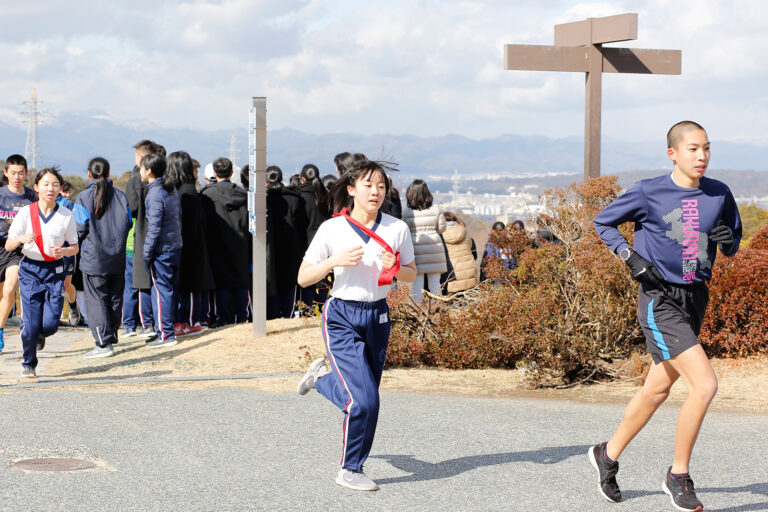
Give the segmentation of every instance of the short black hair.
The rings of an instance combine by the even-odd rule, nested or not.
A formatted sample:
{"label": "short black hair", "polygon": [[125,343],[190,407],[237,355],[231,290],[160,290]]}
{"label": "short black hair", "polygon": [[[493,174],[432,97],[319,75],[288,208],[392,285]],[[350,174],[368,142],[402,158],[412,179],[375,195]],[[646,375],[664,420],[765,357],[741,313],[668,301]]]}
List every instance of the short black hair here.
{"label": "short black hair", "polygon": [[24,166],[25,170],[28,170],[27,160],[24,156],[17,154],[13,154],[6,159],[5,164],[6,171],[10,165],[20,165]]}
{"label": "short black hair", "polygon": [[58,168],[54,166],[55,167],[46,168],[39,170],[34,180],[34,184],[37,185],[39,182],[45,175],[50,174],[54,175],[57,179],[60,185],[64,182],[63,178]]}
{"label": "short black hair", "polygon": [[223,157],[221,157],[213,162],[213,167],[214,175],[219,179],[228,179],[232,175],[233,169],[233,165],[230,159]]}
{"label": "short black hair", "polygon": [[158,153],[150,153],[141,158],[141,165],[142,167],[151,171],[155,178],[160,178],[165,175],[167,168],[167,162],[165,157]]}

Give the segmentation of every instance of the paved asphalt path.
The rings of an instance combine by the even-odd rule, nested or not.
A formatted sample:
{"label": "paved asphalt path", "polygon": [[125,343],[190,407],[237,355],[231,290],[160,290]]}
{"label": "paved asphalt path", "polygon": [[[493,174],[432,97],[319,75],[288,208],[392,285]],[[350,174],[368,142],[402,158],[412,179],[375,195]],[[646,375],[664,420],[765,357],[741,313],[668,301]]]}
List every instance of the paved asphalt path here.
{"label": "paved asphalt path", "polygon": [[[0,511],[67,511],[372,510],[628,511],[674,510],[661,490],[661,478],[671,459],[676,408],[663,408],[624,454],[619,479],[626,501],[612,505],[597,495],[595,474],[586,457],[588,446],[605,438],[620,418],[623,407],[542,400],[467,398],[383,392],[378,434],[365,471],[382,486],[379,492],[361,493],[343,489],[334,483],[340,453],[341,413],[315,392],[303,397],[230,388],[195,391],[153,389],[149,385],[146,392],[130,393],[54,390],[6,390],[0,393],[1,428],[0,437]],[[768,415],[713,413],[706,419],[694,457],[694,480],[708,511],[768,511]],[[97,469],[74,472],[26,472],[12,466],[14,460],[36,457],[73,457],[97,462]]]}

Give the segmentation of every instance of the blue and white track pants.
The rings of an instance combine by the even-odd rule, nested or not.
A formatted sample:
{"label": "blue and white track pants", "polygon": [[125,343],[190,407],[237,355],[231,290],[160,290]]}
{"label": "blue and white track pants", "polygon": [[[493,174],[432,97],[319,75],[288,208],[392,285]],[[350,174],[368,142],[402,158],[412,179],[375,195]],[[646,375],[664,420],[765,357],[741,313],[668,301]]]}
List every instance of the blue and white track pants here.
{"label": "blue and white track pants", "polygon": [[332,369],[330,373],[316,380],[316,390],[344,412],[343,429],[343,451],[341,467],[355,471],[360,470],[371,450],[377,423],[379,408],[379,386],[385,361],[390,331],[389,310],[385,299],[374,302],[357,302],[331,298],[325,303],[322,319],[323,338]]}

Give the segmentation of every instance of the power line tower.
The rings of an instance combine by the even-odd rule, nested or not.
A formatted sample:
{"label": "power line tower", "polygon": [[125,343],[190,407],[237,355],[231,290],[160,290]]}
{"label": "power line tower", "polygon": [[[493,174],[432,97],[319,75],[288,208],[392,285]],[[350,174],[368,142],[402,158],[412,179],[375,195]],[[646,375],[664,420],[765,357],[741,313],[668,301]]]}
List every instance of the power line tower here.
{"label": "power line tower", "polygon": [[40,157],[38,127],[41,121],[41,116],[42,112],[39,109],[40,102],[38,101],[35,89],[33,87],[29,100],[23,102],[23,104],[28,110],[21,112],[28,118],[24,121],[27,125],[27,133],[25,151],[25,157],[27,161],[29,169],[37,169],[36,164]]}
{"label": "power line tower", "polygon": [[460,186],[461,178],[457,169],[454,169],[454,173],[451,178],[453,183],[452,192],[452,201],[455,205],[457,203],[460,192]]}
{"label": "power line tower", "polygon": [[237,140],[235,135],[232,134],[229,149],[229,158],[233,165],[233,169],[237,167],[236,162],[237,154],[239,150],[237,146]]}

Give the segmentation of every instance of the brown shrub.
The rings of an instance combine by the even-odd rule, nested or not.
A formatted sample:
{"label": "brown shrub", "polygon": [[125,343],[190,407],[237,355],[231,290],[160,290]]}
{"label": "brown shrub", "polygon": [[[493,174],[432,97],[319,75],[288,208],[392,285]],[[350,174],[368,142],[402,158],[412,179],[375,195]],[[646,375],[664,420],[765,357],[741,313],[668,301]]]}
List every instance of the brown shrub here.
{"label": "brown shrub", "polygon": [[740,357],[752,354],[768,352],[768,262],[768,226],[765,226],[752,237],[748,247],[741,249],[733,258],[719,257],[715,263],[710,291],[710,303],[700,337],[702,343],[710,356]]}
{"label": "brown shrub", "polygon": [[[497,262],[489,261],[487,272],[496,283],[485,282],[478,288],[469,304],[459,308],[434,308],[430,303],[417,307],[405,297],[392,296],[394,324],[390,344],[389,365],[435,364],[452,368],[512,367],[518,365],[526,366],[537,383],[550,382],[552,378],[570,382],[606,373],[599,360],[618,355],[628,355],[641,339],[635,316],[636,287],[625,267],[604,245],[592,228],[592,218],[618,195],[619,189],[615,177],[603,177],[545,193],[542,199],[549,219],[545,227],[562,241],[562,245],[546,244],[534,249],[524,235],[510,230],[495,235],[496,246],[517,258],[518,268],[508,272]],[[623,233],[631,236],[627,227]]]}

